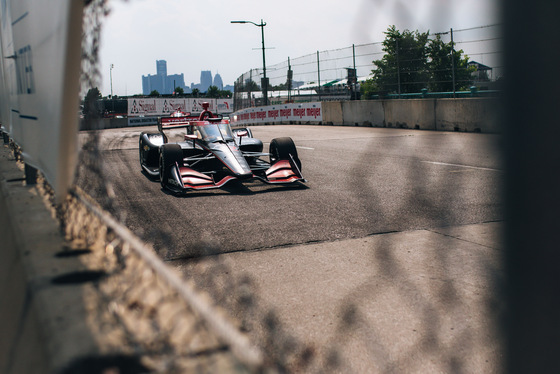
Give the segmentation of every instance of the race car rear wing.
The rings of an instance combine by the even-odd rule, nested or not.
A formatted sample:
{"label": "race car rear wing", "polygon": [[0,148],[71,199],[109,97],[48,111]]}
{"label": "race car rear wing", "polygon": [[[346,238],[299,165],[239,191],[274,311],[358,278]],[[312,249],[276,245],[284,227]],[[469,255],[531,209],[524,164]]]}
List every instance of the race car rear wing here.
{"label": "race car rear wing", "polygon": [[198,116],[192,116],[189,112],[184,116],[178,116],[162,117],[158,118],[158,129],[161,133],[165,129],[170,129],[177,128],[188,127],[192,121],[198,120]]}

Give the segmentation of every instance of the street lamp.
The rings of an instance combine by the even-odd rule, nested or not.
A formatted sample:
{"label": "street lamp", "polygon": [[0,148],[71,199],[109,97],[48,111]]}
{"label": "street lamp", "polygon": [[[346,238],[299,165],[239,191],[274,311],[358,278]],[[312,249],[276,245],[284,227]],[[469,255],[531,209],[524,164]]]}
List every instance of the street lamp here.
{"label": "street lamp", "polygon": [[231,21],[231,23],[244,24],[249,23],[261,28],[262,44],[263,71],[263,77],[261,83],[263,93],[264,101],[264,106],[268,105],[268,80],[266,76],[266,70],[265,53],[264,30],[264,26],[266,26],[262,19],[260,24],[255,23],[251,21]]}
{"label": "street lamp", "polygon": [[113,93],[112,76],[112,71],[114,67],[114,64],[111,64],[110,67],[110,82],[111,94],[111,98],[113,98]]}
{"label": "street lamp", "polygon": [[111,64],[110,67],[110,77],[111,95],[112,113],[114,113],[114,98],[113,93],[112,76],[112,71],[114,67],[114,64]]}

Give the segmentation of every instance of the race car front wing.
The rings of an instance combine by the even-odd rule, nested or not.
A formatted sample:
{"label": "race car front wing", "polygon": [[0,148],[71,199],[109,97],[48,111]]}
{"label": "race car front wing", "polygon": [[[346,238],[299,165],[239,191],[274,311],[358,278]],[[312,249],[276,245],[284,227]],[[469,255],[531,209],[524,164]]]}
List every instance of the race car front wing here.
{"label": "race car front wing", "polygon": [[270,167],[265,173],[265,178],[257,176],[254,176],[257,178],[268,184],[281,184],[299,182],[297,181],[305,182],[305,181],[295,163],[291,163],[287,160],[279,160]]}
{"label": "race car front wing", "polygon": [[[227,183],[233,180],[238,180],[236,176],[228,175],[216,181],[213,173],[202,173],[186,166],[180,166],[176,164],[171,173],[171,176],[168,182],[171,189],[181,191],[214,189],[223,187]],[[306,182],[296,164],[287,160],[280,160],[271,165],[265,162],[254,165],[254,172],[251,179],[256,179],[268,184],[289,184],[299,182]],[[263,173],[258,171],[263,169],[264,164],[269,167]]]}

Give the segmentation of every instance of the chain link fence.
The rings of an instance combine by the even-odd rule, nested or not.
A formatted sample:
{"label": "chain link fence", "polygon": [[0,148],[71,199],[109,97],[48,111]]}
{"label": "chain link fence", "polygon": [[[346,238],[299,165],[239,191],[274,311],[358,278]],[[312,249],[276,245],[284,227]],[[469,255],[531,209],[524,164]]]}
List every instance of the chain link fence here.
{"label": "chain link fence", "polygon": [[[147,372],[267,372],[274,373],[301,372],[312,373],[353,371],[353,355],[373,357],[378,372],[393,372],[404,367],[414,367],[414,360],[421,356],[434,357],[440,350],[449,371],[458,372],[469,369],[468,354],[477,353],[477,345],[470,338],[468,329],[449,342],[441,338],[452,314],[438,312],[443,309],[466,314],[471,306],[459,297],[461,284],[450,280],[438,291],[442,295],[437,304],[425,296],[425,285],[418,283],[395,255],[399,249],[387,239],[376,240],[371,251],[375,266],[367,276],[362,289],[349,290],[349,297],[362,292],[373,302],[383,303],[392,292],[404,306],[414,300],[411,319],[426,327],[418,330],[418,339],[399,352],[392,346],[384,346],[380,339],[393,324],[368,319],[360,308],[351,301],[332,306],[338,315],[336,334],[322,347],[295,338],[272,307],[259,299],[257,282],[247,275],[237,274],[230,264],[217,255],[211,243],[200,254],[205,257],[188,277],[178,274],[159,259],[151,247],[129,233],[119,222],[126,222],[126,212],[119,209],[111,182],[104,168],[104,157],[100,131],[83,132],[76,180],[80,183],[57,212],[63,231],[71,245],[69,252],[85,252],[84,261],[100,276],[96,284],[96,302],[90,306],[104,333],[118,336],[127,345],[106,347],[106,352],[125,351]],[[348,99],[352,96],[347,83],[349,71],[355,71],[356,82],[368,77],[373,67],[372,61],[383,57],[382,42],[313,53],[267,67],[270,85],[280,88],[270,91],[270,102]],[[106,0],[92,0],[86,8],[84,19],[82,88],[96,87],[101,76],[97,66],[101,26],[109,9]],[[500,65],[492,59],[500,50],[486,45],[500,39],[477,35],[477,31],[490,31],[495,26],[468,30],[454,30],[454,37],[458,47],[473,44],[479,48],[470,57],[493,68],[491,79],[496,80]],[[261,69],[252,69],[236,81],[236,109],[259,104]],[[164,227],[153,227],[148,236],[162,248],[172,243]],[[450,269],[455,263],[452,258],[433,253],[434,260]],[[373,211],[379,208],[374,203],[382,197],[372,193],[363,204]],[[414,180],[426,170],[411,170],[407,180]],[[351,196],[364,196],[361,190],[351,190]],[[453,351],[452,347],[461,347],[464,358]],[[292,87],[283,87],[290,77]],[[444,206],[440,216],[448,217]],[[102,128],[94,123],[86,128]],[[484,294],[491,302],[495,296]],[[423,191],[412,191],[420,196]],[[450,38],[450,33],[440,35]]]}
{"label": "chain link fence", "polygon": [[[269,104],[279,104],[289,102],[300,102],[355,99],[359,97],[360,84],[369,79],[375,66],[373,61],[382,59],[385,54],[382,41],[322,51],[295,58],[289,58],[285,61],[266,67],[267,71]],[[461,84],[465,86],[478,85],[482,90],[497,89],[496,82],[503,75],[502,54],[501,48],[502,40],[500,24],[489,25],[463,29],[453,29],[429,34],[429,41],[439,37],[445,44],[453,41],[455,50],[463,50],[473,69],[470,80],[456,81],[454,85]],[[235,81],[234,104],[236,110],[264,104],[261,86],[263,68],[255,68],[243,74]],[[431,83],[452,83],[453,65],[444,71],[439,72],[438,76],[447,76],[447,80],[400,83],[398,70],[393,73],[394,83],[393,92],[404,92],[403,85],[410,84],[426,87]]]}
{"label": "chain link fence", "polygon": [[[126,221],[126,213],[119,208],[111,181],[104,169],[102,139],[100,118],[88,118],[86,128],[94,130],[81,133],[78,166],[76,173],[77,184],[64,203],[56,206],[49,185],[43,180],[41,187],[45,196],[49,199],[69,244],[66,256],[81,256],[88,268],[96,291],[88,306],[101,333],[114,338],[113,343],[103,348],[105,355],[125,354],[127,358],[115,364],[114,360],[105,369],[115,367],[124,372],[184,373],[249,372],[269,373],[308,372],[314,364],[321,369],[336,368],[337,362],[331,359],[327,364],[318,366],[318,356],[311,349],[290,336],[270,307],[262,304],[257,298],[253,281],[247,276],[223,278],[216,274],[228,266],[219,259],[206,263],[197,275],[198,279],[188,279],[162,261],[154,249],[130,232],[121,222]],[[100,82],[100,73],[98,66],[100,38],[103,21],[110,11],[109,2],[105,0],[93,0],[88,2],[84,12],[84,24],[81,86],[83,93]],[[168,244],[164,228],[154,228],[149,235],[164,247]],[[211,245],[204,253],[212,254]],[[204,284],[204,291],[200,289],[199,284]],[[71,368],[81,371],[84,367]]]}

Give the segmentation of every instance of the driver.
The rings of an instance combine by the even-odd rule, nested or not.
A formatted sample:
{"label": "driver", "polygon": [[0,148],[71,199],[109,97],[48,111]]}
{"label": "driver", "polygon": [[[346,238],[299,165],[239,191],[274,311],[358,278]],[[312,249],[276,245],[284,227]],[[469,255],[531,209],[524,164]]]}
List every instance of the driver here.
{"label": "driver", "polygon": [[201,131],[202,139],[208,142],[212,142],[223,139],[220,131],[216,125],[203,125],[205,126],[200,126],[197,128]]}
{"label": "driver", "polygon": [[207,102],[203,102],[202,104],[203,110],[200,115],[199,118],[200,121],[205,120],[205,118],[212,118],[213,116],[212,112],[208,110],[209,106],[209,103]]}

